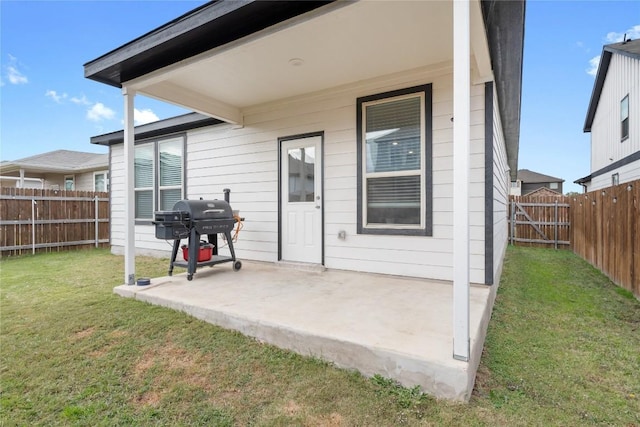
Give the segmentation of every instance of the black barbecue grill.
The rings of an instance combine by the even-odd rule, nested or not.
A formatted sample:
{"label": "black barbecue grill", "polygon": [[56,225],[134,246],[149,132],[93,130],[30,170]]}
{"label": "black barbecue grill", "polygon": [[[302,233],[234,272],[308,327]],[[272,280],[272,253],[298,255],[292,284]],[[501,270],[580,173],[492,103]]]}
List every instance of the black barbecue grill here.
{"label": "black barbecue grill", "polygon": [[[234,271],[238,271],[241,267],[241,262],[236,260],[231,233],[237,221],[228,202],[228,192],[224,191],[226,200],[181,200],[175,204],[172,211],[155,211],[153,223],[156,227],[156,238],[174,241],[168,276],[172,275],[174,265],[187,268],[188,280],[192,280],[197,268],[203,266],[210,266],[226,262],[232,262]],[[213,244],[213,254],[210,260],[198,261],[201,239],[205,234],[209,243]],[[224,234],[231,256],[218,256],[217,233]],[[188,261],[175,261],[180,245],[180,240],[188,238]]]}

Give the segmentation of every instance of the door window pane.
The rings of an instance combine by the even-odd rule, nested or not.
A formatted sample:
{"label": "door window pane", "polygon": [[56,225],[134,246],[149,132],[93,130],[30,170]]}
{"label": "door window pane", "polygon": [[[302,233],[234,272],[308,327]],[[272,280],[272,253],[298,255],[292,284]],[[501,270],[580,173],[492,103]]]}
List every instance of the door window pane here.
{"label": "door window pane", "polygon": [[303,147],[305,148],[288,149],[288,169],[289,173],[288,180],[288,202],[313,202],[315,197],[315,147]]}

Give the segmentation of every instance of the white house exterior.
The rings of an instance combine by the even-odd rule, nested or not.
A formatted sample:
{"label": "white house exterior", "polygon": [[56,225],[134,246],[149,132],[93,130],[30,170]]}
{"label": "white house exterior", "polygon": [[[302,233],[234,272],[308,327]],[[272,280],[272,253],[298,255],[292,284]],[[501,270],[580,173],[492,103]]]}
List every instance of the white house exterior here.
{"label": "white house exterior", "polygon": [[[468,290],[470,283],[490,285],[498,281],[507,242],[506,212],[509,187],[517,169],[524,14],[524,2],[475,1],[463,2],[212,2],[85,65],[86,77],[122,88],[125,105],[125,131],[93,137],[91,142],[110,146],[112,205],[111,240],[113,252],[125,254],[125,283],[134,284],[134,254],[168,254],[171,246],[154,236],[151,212],[170,208],[179,198],[222,198],[224,188],[231,189],[231,206],[247,219],[235,249],[238,258],[272,262],[285,261],[317,264],[329,268],[453,281],[454,298],[454,359],[468,360]],[[137,92],[192,109],[195,113],[135,128],[132,121],[133,98]],[[301,181],[289,170],[304,157],[305,187],[289,188]],[[204,38],[210,43],[199,51],[188,51]],[[245,20],[258,15],[264,22]]]}
{"label": "white house exterior", "polygon": [[574,182],[583,185],[586,191],[592,191],[635,180],[640,179],[640,122],[639,118],[640,100],[640,40],[627,40],[627,41],[604,46],[583,131],[591,133],[591,174]]}

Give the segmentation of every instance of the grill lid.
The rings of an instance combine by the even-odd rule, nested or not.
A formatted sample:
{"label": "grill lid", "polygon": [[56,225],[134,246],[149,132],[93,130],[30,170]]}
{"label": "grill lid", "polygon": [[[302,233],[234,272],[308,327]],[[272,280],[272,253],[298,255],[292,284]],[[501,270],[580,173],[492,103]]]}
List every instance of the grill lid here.
{"label": "grill lid", "polygon": [[233,213],[229,204],[225,200],[181,200],[176,203],[173,208],[174,211],[179,211],[188,213],[190,220],[205,220],[228,219],[233,218]]}

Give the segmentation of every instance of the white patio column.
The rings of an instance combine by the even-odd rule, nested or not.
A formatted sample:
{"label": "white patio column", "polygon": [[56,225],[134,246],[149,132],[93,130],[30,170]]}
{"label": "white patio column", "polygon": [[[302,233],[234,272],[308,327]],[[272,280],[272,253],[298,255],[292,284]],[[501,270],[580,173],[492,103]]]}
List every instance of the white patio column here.
{"label": "white patio column", "polygon": [[21,168],[19,172],[20,176],[19,177],[19,188],[24,188],[25,170]]}
{"label": "white patio column", "polygon": [[453,287],[453,359],[468,361],[470,356],[469,319],[469,261],[470,257],[469,230],[469,195],[470,109],[470,8],[468,0],[453,0],[453,109],[454,113],[453,132],[453,201],[453,266],[454,270]]}
{"label": "white patio column", "polygon": [[125,235],[124,258],[125,268],[125,272],[124,276],[125,284],[131,285],[135,285],[135,211],[134,178],[134,144],[135,140],[134,131],[134,102],[135,92],[123,86],[122,90],[124,101],[124,161],[125,169],[124,173],[125,195],[124,205]]}

